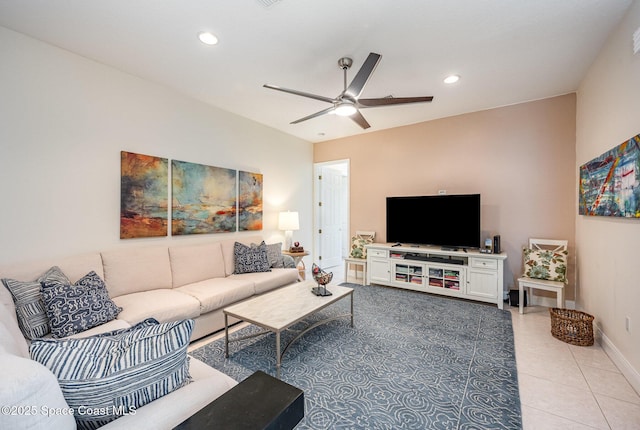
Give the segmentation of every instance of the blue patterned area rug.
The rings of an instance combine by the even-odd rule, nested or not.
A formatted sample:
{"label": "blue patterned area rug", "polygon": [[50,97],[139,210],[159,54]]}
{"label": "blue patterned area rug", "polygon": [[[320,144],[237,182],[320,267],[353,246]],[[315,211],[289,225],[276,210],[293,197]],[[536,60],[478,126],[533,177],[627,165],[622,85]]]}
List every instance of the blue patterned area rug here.
{"label": "blue patterned area rug", "polygon": [[[292,345],[283,358],[281,378],[305,391],[305,417],[295,429],[521,429],[521,410],[518,387],[511,315],[492,306],[399,289],[344,283],[354,289],[355,327],[351,329],[348,318],[339,319],[313,329]],[[194,351],[192,355],[240,381],[259,369],[275,376],[275,335],[269,334],[230,344],[230,359],[224,359],[224,339],[213,342]],[[324,310],[310,321],[348,312],[349,300],[344,299]],[[230,336],[237,336],[259,331],[256,326],[248,326]],[[283,335],[283,346],[293,335],[288,333]]]}

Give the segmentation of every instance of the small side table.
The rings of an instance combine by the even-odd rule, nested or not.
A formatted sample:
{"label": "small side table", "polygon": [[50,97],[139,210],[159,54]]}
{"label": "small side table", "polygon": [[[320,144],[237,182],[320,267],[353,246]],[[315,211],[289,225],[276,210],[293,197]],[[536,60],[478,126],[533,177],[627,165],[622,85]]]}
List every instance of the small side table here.
{"label": "small side table", "polygon": [[363,287],[366,283],[367,276],[367,260],[359,258],[345,258],[345,283],[348,278],[348,273],[350,265],[355,265],[355,276],[357,281],[358,276],[357,275],[357,271],[358,267],[361,267],[363,272],[362,279],[362,283]]}
{"label": "small side table", "polygon": [[257,371],[195,414],[173,429],[175,430],[233,429],[252,430],[287,430],[292,429],[304,418],[304,395],[303,391],[261,371]]}
{"label": "small side table", "polygon": [[301,281],[306,279],[306,267],[303,260],[303,257],[308,256],[309,252],[305,251],[301,252],[296,252],[282,251],[282,254],[291,256],[294,260],[295,265],[298,269],[299,275],[299,280]]}

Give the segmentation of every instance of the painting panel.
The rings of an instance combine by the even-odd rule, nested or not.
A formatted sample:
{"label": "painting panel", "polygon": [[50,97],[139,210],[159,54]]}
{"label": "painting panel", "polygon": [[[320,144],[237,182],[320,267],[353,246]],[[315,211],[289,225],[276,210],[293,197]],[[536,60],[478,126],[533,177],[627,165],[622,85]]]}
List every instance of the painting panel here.
{"label": "painting panel", "polygon": [[640,218],[640,134],[639,134],[580,167],[579,214],[595,216],[608,216],[634,218]]}
{"label": "painting panel", "polygon": [[168,159],[152,156],[121,151],[121,180],[120,239],[148,237],[156,237],[167,236],[168,226]]}
{"label": "painting panel", "polygon": [[210,166],[182,161],[172,160],[172,235],[181,235],[232,232],[236,231],[236,170]]}
{"label": "painting panel", "polygon": [[263,175],[259,173],[253,173],[241,171],[239,173],[238,225],[240,231],[258,230],[262,230],[263,226]]}

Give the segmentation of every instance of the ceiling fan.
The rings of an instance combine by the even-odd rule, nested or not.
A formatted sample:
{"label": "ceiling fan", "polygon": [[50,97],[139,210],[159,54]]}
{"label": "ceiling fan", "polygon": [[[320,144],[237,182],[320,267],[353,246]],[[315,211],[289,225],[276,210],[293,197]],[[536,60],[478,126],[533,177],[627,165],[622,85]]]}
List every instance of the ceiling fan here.
{"label": "ceiling fan", "polygon": [[381,55],[371,52],[347,88],[347,70],[351,67],[353,62],[351,58],[344,57],[338,60],[338,64],[344,73],[344,90],[335,98],[327,97],[267,84],[263,87],[326,102],[333,105],[328,108],[291,122],[292,125],[327,114],[334,113],[341,116],[348,116],[365,130],[371,126],[362,115],[360,109],[403,104],[429,102],[433,100],[433,96],[396,98],[391,96],[380,98],[360,98],[361,93],[381,59]]}

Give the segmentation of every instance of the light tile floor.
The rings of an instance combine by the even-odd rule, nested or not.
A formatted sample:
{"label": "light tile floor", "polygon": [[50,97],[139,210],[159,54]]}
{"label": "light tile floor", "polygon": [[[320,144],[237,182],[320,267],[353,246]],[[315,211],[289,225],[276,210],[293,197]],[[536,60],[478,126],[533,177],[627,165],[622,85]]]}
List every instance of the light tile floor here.
{"label": "light tile floor", "polygon": [[640,429],[640,397],[597,343],[590,347],[574,346],[553,338],[550,332],[551,323],[547,307],[526,307],[525,314],[520,315],[517,308],[509,309],[512,314],[524,430],[581,429]]}

